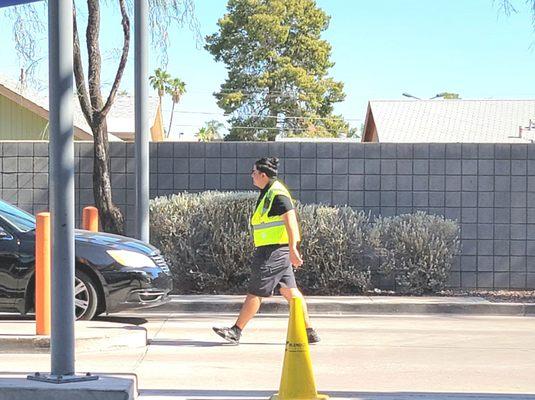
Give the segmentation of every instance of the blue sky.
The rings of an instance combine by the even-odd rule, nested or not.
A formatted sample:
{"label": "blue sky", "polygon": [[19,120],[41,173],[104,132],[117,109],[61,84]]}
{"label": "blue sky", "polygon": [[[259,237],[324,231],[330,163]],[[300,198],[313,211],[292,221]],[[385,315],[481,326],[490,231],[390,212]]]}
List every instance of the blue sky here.
{"label": "blue sky", "polygon": [[[336,106],[335,110],[349,120],[352,126],[360,127],[364,120],[367,102],[371,99],[402,99],[401,93],[407,92],[422,98],[429,98],[442,91],[458,92],[465,99],[512,99],[535,98],[535,38],[529,7],[523,0],[513,0],[519,13],[508,16],[499,11],[498,3],[502,0],[317,0],[318,4],[331,16],[331,24],[323,36],[332,44],[332,59],[336,64],[331,71],[331,76],[345,83],[346,100]],[[175,110],[173,133],[183,132],[188,139],[209,119],[225,120],[212,95],[226,77],[225,65],[215,62],[187,28],[170,32],[171,44],[167,69],[174,76],[179,77],[187,83],[187,93]],[[225,13],[226,0],[196,0],[196,11],[203,37],[216,31],[217,19]],[[3,39],[0,43],[0,73],[17,79],[20,66],[14,52],[10,26],[4,16],[0,34]],[[119,21],[116,11],[109,9],[104,12],[103,35],[106,39],[107,54],[120,45],[120,37],[116,30]],[[121,88],[133,93],[133,63],[131,57]],[[38,76],[46,82],[46,58],[38,70]],[[113,68],[103,70],[109,81],[114,73]],[[155,55],[151,60],[151,71],[159,66]],[[165,103],[166,125],[171,104]],[[105,65],[116,65],[111,57]],[[46,45],[46,35],[41,41]]]}

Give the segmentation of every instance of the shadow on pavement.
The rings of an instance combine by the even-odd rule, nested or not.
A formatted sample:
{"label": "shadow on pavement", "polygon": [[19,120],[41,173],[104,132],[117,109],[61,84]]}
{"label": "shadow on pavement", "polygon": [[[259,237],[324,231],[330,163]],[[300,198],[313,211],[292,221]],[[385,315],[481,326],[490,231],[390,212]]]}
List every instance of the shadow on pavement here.
{"label": "shadow on pavement", "polygon": [[[201,341],[185,339],[180,340],[170,339],[169,340],[163,339],[158,339],[154,340],[149,340],[149,345],[162,346],[176,346],[199,347],[211,347],[234,346],[238,345],[226,342],[218,341]],[[279,346],[284,346],[284,343],[263,343],[241,342],[238,346],[256,345]]]}
{"label": "shadow on pavement", "polygon": [[204,341],[188,340],[163,340],[159,339],[157,340],[149,340],[148,343],[149,345],[160,346],[175,346],[198,347],[217,347],[226,346],[231,345],[229,346],[234,346],[233,344],[221,342]]}
{"label": "shadow on pavement", "polygon": [[[454,393],[432,392],[375,392],[337,391],[320,391],[321,394],[326,394],[335,399],[385,400],[399,400],[403,399],[412,400],[433,399],[456,400],[472,400],[476,399],[485,400],[535,400],[535,394],[481,393]],[[226,399],[236,399],[240,400],[251,399],[266,399],[273,395],[277,391],[251,390],[175,390],[153,389],[142,389],[140,392],[140,400],[158,399],[158,397],[176,397],[177,399]]]}
{"label": "shadow on pavement", "polygon": [[[112,322],[119,323],[135,325],[142,325],[148,322],[145,318],[133,316],[99,316],[92,321]],[[35,316],[32,314],[25,315],[8,313],[4,314],[0,314],[0,321],[28,321],[35,320]]]}
{"label": "shadow on pavement", "polygon": [[102,316],[95,318],[94,321],[99,321],[117,323],[129,324],[134,325],[138,325],[136,326],[142,325],[148,322],[148,320],[144,318],[129,316]]}
{"label": "shadow on pavement", "polygon": [[35,320],[34,315],[30,315],[12,314],[0,314],[0,321],[20,321]]}

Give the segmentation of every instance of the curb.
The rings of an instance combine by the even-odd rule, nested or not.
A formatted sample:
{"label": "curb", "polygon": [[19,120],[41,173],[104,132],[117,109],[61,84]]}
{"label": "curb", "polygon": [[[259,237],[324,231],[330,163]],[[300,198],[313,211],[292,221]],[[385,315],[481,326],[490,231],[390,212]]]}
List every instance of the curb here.
{"label": "curb", "polygon": [[[469,298],[465,300],[457,298],[417,298],[399,297],[378,299],[357,297],[345,297],[340,300],[332,297],[322,299],[318,297],[307,298],[307,306],[310,313],[333,314],[454,314],[477,315],[528,316],[535,316],[535,303],[494,303],[478,298]],[[171,301],[162,305],[140,311],[144,314],[159,313],[239,313],[243,302],[244,296],[213,296],[213,300],[208,296],[171,296]],[[265,299],[258,314],[288,314],[288,307],[285,301],[279,298]]]}

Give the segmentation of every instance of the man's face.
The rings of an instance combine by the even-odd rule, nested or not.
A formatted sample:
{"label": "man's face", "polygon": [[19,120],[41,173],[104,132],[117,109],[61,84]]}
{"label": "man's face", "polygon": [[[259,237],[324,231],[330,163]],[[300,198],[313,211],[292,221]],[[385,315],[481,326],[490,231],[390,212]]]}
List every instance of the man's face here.
{"label": "man's face", "polygon": [[256,166],[253,166],[252,170],[251,175],[253,181],[253,185],[261,189],[265,187],[269,180],[268,176],[264,173],[256,169]]}

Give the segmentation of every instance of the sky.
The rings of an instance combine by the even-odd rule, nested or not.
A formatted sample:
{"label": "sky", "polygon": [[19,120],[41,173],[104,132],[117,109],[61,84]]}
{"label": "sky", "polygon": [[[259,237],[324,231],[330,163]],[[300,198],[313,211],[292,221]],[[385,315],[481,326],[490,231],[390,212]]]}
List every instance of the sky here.
{"label": "sky", "polygon": [[[317,0],[318,5],[331,17],[330,26],[322,35],[332,46],[332,60],[336,63],[329,73],[333,78],[343,82],[346,99],[335,106],[335,112],[344,116],[351,126],[360,128],[364,121],[368,100],[401,100],[403,91],[421,98],[430,98],[443,91],[459,93],[463,99],[535,99],[535,32],[528,3],[523,0],[511,0],[518,12],[507,15],[499,8],[500,0]],[[190,140],[205,122],[214,119],[224,122],[225,118],[212,95],[226,78],[226,69],[222,63],[217,63],[189,29],[173,27],[170,33],[169,62],[166,69],[174,77],[178,77],[186,83],[187,92],[175,109],[171,139]],[[117,60],[112,53],[121,43],[118,12],[111,6],[103,10],[102,36],[104,40],[102,46],[107,56],[103,72],[105,81],[111,82]],[[12,37],[12,23],[0,12],[0,38],[0,73],[17,80],[21,65],[15,53]],[[217,21],[226,11],[226,0],[196,0],[196,16],[199,22],[201,39],[217,31]],[[42,59],[36,72],[37,78],[47,85],[46,32],[38,39],[42,46]],[[134,79],[132,51],[121,88],[130,93],[134,92]],[[164,105],[164,125],[169,123],[171,103],[168,99]],[[161,65],[153,50],[150,60],[150,72]]]}

